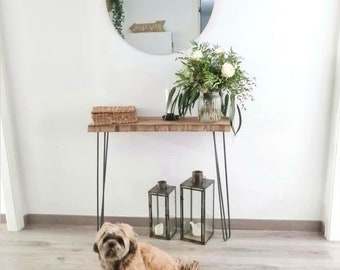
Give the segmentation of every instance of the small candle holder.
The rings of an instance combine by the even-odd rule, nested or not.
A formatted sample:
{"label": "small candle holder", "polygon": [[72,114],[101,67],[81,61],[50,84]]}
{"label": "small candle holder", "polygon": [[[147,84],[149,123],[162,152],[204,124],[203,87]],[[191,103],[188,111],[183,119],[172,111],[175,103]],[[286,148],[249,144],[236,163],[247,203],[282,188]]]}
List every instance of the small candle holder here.
{"label": "small candle holder", "polygon": [[165,180],[160,180],[153,188],[148,191],[149,203],[149,229],[150,237],[163,239],[170,240],[177,231],[176,202],[176,187],[168,185]]}
{"label": "small candle holder", "polygon": [[180,225],[181,231],[181,240],[184,240],[201,244],[206,244],[209,239],[213,236],[214,232],[214,180],[205,179],[202,171],[193,171],[192,176],[180,184],[180,197],[181,221]]}

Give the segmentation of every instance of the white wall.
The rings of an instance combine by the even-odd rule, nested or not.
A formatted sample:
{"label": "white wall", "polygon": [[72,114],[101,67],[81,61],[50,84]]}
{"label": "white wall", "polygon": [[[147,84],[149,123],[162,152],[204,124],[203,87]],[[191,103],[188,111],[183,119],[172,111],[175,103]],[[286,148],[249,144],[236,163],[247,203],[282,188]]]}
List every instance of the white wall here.
{"label": "white wall", "polygon": [[327,174],[327,181],[325,187],[325,203],[324,220],[326,225],[325,228],[325,235],[328,240],[340,241],[340,179],[339,175],[340,171],[340,153],[339,151],[340,141],[340,80],[339,76],[340,64],[340,44],[338,39],[337,52],[335,66],[335,73],[334,88],[335,89],[333,97],[332,107],[332,114],[330,118],[331,128],[330,126],[329,147],[329,158]]}
{"label": "white wall", "polygon": [[4,196],[3,191],[2,181],[0,179],[0,214],[4,214],[6,213],[5,208]]}
{"label": "white wall", "polygon": [[5,214],[6,213],[5,208],[4,199],[3,192],[2,183],[0,187],[0,193],[1,191],[0,196],[0,212],[1,214]]}
{"label": "white wall", "polygon": [[3,28],[0,27],[0,80],[1,106],[0,104],[1,112],[0,127],[1,131],[0,146],[0,161],[1,193],[3,196],[3,210],[6,214],[7,228],[10,231],[16,231],[22,229],[24,226],[24,216],[27,212],[25,204],[24,194],[25,184],[21,176],[20,163],[21,165],[20,154],[17,147],[18,143],[17,136],[14,125],[15,117],[12,112],[13,110],[11,106],[9,90],[8,91],[5,79],[7,69],[5,68],[5,64],[3,60],[4,53],[2,40]]}
{"label": "white wall", "polygon": [[[105,1],[90,0],[56,1],[37,0],[25,1],[1,0],[2,20],[6,32],[4,42],[16,131],[18,135],[26,202],[28,213],[94,215],[96,210],[95,199],[96,154],[95,134],[86,133],[91,107],[95,105],[136,105],[139,115],[163,115],[165,107],[164,89],[172,85],[179,63],[174,60],[176,56],[152,56],[141,53],[127,45],[114,33],[106,11]],[[334,54],[336,50],[337,1],[251,0],[237,1],[216,0],[213,18],[200,38],[232,48],[243,56],[245,69],[257,78],[256,101],[251,103],[244,115],[243,127],[236,139],[229,133],[227,138],[230,182],[231,216],[235,218],[318,220],[322,218],[323,199],[326,171],[329,108],[331,103]],[[202,169],[208,178],[215,178],[212,142],[211,134],[169,133],[122,133],[110,135],[110,144],[107,195],[107,215],[132,216],[148,216],[147,191],[160,179],[165,179],[177,186],[196,169]]]}
{"label": "white wall", "polygon": [[[3,189],[3,180],[2,182],[3,177],[2,174],[4,170],[4,166],[7,166],[7,161],[6,164],[2,158],[0,160],[1,167],[0,176],[1,174],[0,181],[0,214],[4,214],[6,213],[5,209],[5,205]],[[1,137],[0,141],[1,141],[0,151],[2,154],[3,148],[3,139],[2,126],[0,123],[0,129],[1,127],[0,133]]]}

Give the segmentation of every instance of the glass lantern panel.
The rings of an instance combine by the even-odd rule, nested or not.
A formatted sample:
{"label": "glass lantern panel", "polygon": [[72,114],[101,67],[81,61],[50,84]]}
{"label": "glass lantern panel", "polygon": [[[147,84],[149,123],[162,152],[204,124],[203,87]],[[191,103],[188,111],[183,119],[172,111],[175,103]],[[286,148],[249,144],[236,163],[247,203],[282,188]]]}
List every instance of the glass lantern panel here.
{"label": "glass lantern panel", "polygon": [[202,233],[201,229],[202,221],[201,219],[202,215],[201,209],[202,201],[202,192],[200,191],[188,189],[183,189],[183,234],[185,238],[194,240],[201,241],[201,237]]}
{"label": "glass lantern panel", "polygon": [[169,218],[170,236],[171,236],[175,233],[177,229],[176,212],[176,192],[174,191],[169,194]]}
{"label": "glass lantern panel", "polygon": [[207,241],[213,233],[214,231],[214,185],[210,185],[206,190],[205,197],[206,202],[205,205],[205,210],[206,220],[205,225],[206,223],[205,229],[205,233],[206,239],[203,240],[206,241]]}
{"label": "glass lantern panel", "polygon": [[165,201],[166,197],[162,196],[151,196],[152,198],[152,226],[153,234],[157,236],[165,236],[166,234],[166,228]]}

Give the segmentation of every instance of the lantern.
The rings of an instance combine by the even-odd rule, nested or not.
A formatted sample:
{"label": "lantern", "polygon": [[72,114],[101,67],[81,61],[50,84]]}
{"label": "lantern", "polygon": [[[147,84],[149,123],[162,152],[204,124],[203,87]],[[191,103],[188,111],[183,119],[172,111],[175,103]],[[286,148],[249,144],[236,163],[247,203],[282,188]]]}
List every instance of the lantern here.
{"label": "lantern", "polygon": [[165,239],[170,240],[177,231],[176,208],[176,186],[169,186],[164,180],[160,180],[153,188],[149,190],[148,194],[149,198],[149,223],[150,237]]}
{"label": "lantern", "polygon": [[180,222],[181,230],[181,240],[185,240],[202,244],[205,244],[212,236],[214,232],[214,185],[214,180],[204,179],[202,171],[193,171],[192,176],[183,182],[180,186],[180,194],[181,224]]}

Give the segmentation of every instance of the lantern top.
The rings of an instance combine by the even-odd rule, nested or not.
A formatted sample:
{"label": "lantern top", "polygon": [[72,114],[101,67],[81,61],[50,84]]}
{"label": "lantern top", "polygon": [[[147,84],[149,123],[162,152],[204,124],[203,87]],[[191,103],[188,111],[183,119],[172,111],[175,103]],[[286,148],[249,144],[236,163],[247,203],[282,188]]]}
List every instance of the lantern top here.
{"label": "lantern top", "polygon": [[163,181],[158,181],[158,184],[157,184],[147,192],[152,195],[156,195],[165,196],[169,194],[174,190],[177,188],[175,186],[171,186],[166,183],[166,181],[161,180]]}
{"label": "lantern top", "polygon": [[197,184],[192,181],[192,177],[190,177],[182,183],[181,182],[180,187],[193,189],[202,190],[206,189],[207,188],[212,184],[214,183],[214,180],[206,179],[204,178],[202,182]]}

